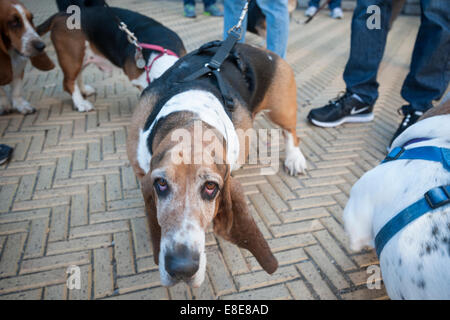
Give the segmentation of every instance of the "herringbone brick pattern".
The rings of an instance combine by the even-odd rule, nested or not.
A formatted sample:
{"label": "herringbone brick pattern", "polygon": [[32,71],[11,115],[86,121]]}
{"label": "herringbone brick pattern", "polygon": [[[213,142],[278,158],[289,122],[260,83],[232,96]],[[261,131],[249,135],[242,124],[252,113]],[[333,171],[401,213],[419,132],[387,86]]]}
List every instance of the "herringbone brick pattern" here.
{"label": "herringbone brick pattern", "polygon": [[[139,95],[119,69],[110,77],[91,67],[85,73],[85,82],[97,88],[97,95],[91,98],[96,110],[85,114],[74,111],[69,97],[62,89],[62,74],[58,66],[52,72],[44,73],[28,67],[24,95],[38,109],[34,115],[13,114],[0,117],[0,141],[16,148],[11,163],[0,167],[0,299],[248,299],[369,299],[386,297],[384,289],[368,290],[366,266],[378,263],[374,251],[349,252],[342,224],[342,214],[351,186],[363,173],[377,164],[384,156],[386,146],[399,120],[395,111],[403,102],[399,94],[402,82],[407,73],[411,51],[419,22],[416,17],[400,17],[390,35],[385,58],[378,75],[381,84],[375,122],[365,125],[347,125],[334,129],[318,129],[307,124],[305,118],[310,108],[322,105],[344,88],[342,73],[349,51],[350,13],[341,21],[333,21],[323,12],[310,25],[304,26],[292,21],[287,60],[294,68],[298,85],[299,119],[297,130],[303,142],[302,149],[309,162],[309,173],[298,178],[287,176],[283,171],[271,176],[259,176],[254,167],[245,167],[235,173],[244,186],[252,213],[280,262],[279,270],[269,277],[250,254],[209,233],[207,237],[207,276],[201,288],[191,290],[183,283],[168,289],[160,285],[158,267],[154,264],[140,188],[126,157],[125,146],[129,121]],[[182,4],[178,1],[135,0],[127,2],[127,7],[156,18],[179,33],[190,51],[205,42],[221,38],[223,20],[199,15],[195,21],[182,18]],[[35,15],[37,24],[57,10],[53,0],[28,1],[23,1]],[[81,267],[81,290],[68,290],[66,284],[66,270],[71,264]],[[270,127],[264,117],[258,117],[257,127]],[[56,61],[54,50],[46,35],[49,55]],[[248,35],[248,41],[257,45],[261,40],[256,36]],[[302,12],[296,11],[293,18],[303,19]],[[123,5],[123,1],[116,0],[109,3]],[[198,14],[203,6],[197,5]]]}

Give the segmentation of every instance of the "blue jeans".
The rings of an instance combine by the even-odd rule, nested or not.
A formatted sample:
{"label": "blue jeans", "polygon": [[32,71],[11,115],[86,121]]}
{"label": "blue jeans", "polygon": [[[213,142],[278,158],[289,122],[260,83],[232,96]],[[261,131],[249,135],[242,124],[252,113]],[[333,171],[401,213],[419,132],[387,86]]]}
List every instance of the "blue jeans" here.
{"label": "blue jeans", "polygon": [[[204,6],[206,8],[207,8],[212,5],[216,3],[216,0],[203,0]],[[195,7],[195,0],[184,0],[184,5],[194,5]]]}
{"label": "blue jeans", "polygon": [[[329,9],[332,10],[336,8],[341,7],[341,0],[332,0],[329,4]],[[310,0],[308,4],[309,7],[312,6],[316,7],[317,9],[320,5],[320,0]]]}
{"label": "blue jeans", "polygon": [[[258,5],[266,17],[267,33],[267,49],[274,52],[283,58],[286,56],[287,46],[289,31],[289,23],[288,0],[256,0]],[[238,21],[242,10],[245,4],[245,0],[224,0],[224,38],[226,38],[228,30],[234,26]],[[244,42],[246,29],[247,29],[247,16],[242,25],[242,35],[241,42]]]}
{"label": "blue jeans", "polygon": [[[440,99],[447,88],[450,78],[450,6],[447,1],[437,0],[421,0],[421,23],[412,55],[410,70],[403,84],[401,95],[411,106],[411,110],[424,111],[432,107],[432,101]],[[378,83],[376,79],[379,66],[382,59],[385,47],[392,7],[391,1],[381,0],[358,0],[356,9],[353,14],[351,30],[351,43],[350,56],[345,69],[343,77],[348,91],[357,94],[368,104],[374,104],[378,97]],[[367,14],[367,7],[374,4],[380,7],[381,29],[367,29],[366,20],[372,14]]]}

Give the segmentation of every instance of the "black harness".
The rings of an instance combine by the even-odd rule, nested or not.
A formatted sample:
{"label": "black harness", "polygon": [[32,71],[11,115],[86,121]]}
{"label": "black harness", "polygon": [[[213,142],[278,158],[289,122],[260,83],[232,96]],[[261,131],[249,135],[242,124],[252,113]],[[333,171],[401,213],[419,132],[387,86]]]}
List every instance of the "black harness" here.
{"label": "black harness", "polygon": [[[225,112],[231,120],[232,118],[232,113],[235,109],[235,105],[229,89],[229,85],[223,77],[221,73],[221,67],[225,60],[230,57],[235,61],[239,69],[244,72],[245,67],[238,54],[234,49],[236,44],[240,38],[240,34],[232,30],[225,41],[213,41],[205,44],[190,54],[191,56],[201,54],[210,49],[217,47],[218,49],[209,62],[205,64],[202,68],[187,76],[179,82],[183,83],[187,83],[203,77],[214,77],[219,91],[224,103]],[[172,97],[168,97],[159,101],[154,107],[151,113],[147,119],[143,130],[147,131],[155,120],[167,101]],[[147,140],[147,146],[150,153],[152,152],[152,144],[157,124],[155,124],[150,133]]]}

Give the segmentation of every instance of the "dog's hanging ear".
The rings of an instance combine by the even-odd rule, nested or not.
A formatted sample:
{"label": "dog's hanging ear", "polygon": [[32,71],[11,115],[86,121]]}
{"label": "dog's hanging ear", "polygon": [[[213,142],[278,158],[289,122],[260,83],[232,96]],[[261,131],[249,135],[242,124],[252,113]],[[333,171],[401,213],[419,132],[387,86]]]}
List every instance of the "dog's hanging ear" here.
{"label": "dog's hanging ear", "polygon": [[55,66],[51,59],[48,56],[45,52],[42,52],[42,53],[30,58],[32,65],[38,69],[43,71],[47,71],[52,70]]}
{"label": "dog's hanging ear", "polygon": [[8,41],[6,36],[3,32],[0,25],[0,85],[4,85],[8,84],[12,81],[13,77],[13,72],[12,68],[11,61],[7,48],[6,40],[7,41]]}
{"label": "dog's hanging ear", "polygon": [[141,181],[141,186],[144,199],[145,203],[146,212],[149,225],[151,239],[153,247],[154,260],[157,265],[159,264],[159,258],[161,235],[161,229],[159,224],[157,220],[157,213],[153,186],[150,182],[150,176],[145,176]]}
{"label": "dog's hanging ear", "polygon": [[237,245],[250,251],[255,257],[264,270],[270,274],[276,271],[278,267],[278,263],[276,259],[273,255],[267,243],[248,210],[243,191],[239,182],[228,176],[222,190],[222,199],[217,214],[214,219],[214,232],[229,241]]}

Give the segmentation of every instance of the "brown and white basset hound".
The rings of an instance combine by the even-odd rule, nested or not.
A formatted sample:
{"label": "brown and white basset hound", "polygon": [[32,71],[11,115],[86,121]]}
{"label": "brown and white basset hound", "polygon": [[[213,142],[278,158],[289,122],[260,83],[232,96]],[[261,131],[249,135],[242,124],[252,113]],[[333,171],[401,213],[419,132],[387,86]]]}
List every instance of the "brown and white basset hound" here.
{"label": "brown and white basset hound", "polygon": [[190,81],[183,81],[186,77],[205,65],[217,48],[213,47],[204,51],[190,53],[182,58],[144,91],[134,112],[128,134],[127,149],[129,160],[140,182],[148,218],[155,261],[159,266],[162,285],[169,286],[181,280],[194,287],[199,286],[204,279],[206,263],[205,246],[205,232],[212,222],[214,232],[230,242],[249,250],[267,273],[273,273],[278,268],[278,263],[250,213],[240,183],[232,177],[231,171],[239,167],[249,154],[249,139],[237,133],[250,132],[253,128],[253,119],[258,112],[266,110],[269,119],[281,128],[284,134],[286,149],[285,167],[290,174],[296,175],[306,170],[306,161],[299,148],[299,139],[296,134],[297,116],[297,89],[293,71],[285,61],[274,53],[243,44],[237,44],[233,52],[220,69],[234,103],[235,108],[230,117],[225,110],[223,97],[213,77],[206,76]]}
{"label": "brown and white basset hound", "polygon": [[[36,111],[22,96],[23,81],[25,66],[29,59],[35,67],[41,70],[46,71],[53,69],[54,65],[44,52],[45,44],[35,30],[33,23],[33,16],[18,0],[1,0],[0,3],[0,114],[9,112],[12,108],[24,114]],[[11,84],[11,100],[7,95],[2,86]]]}
{"label": "brown and white basset hound", "polygon": [[[71,1],[57,1],[58,7],[60,11],[38,26],[37,31],[41,35],[51,31],[51,39],[56,51],[59,63],[64,75],[63,84],[64,90],[71,95],[75,109],[81,112],[93,110],[93,105],[86,97],[95,93],[95,89],[83,83],[82,72],[89,64],[95,65],[101,70],[111,73],[114,67],[122,69],[133,85],[142,90],[152,81],[158,77],[178,60],[178,56],[183,56],[186,52],[182,41],[176,33],[150,17],[129,10],[102,6],[102,1],[91,2],[87,5],[77,1],[80,12],[78,24],[74,20],[77,16],[71,13],[70,5]],[[163,53],[157,50],[143,50],[143,65],[138,68],[136,47],[128,41],[127,34],[119,30],[116,19],[126,24],[130,31],[134,33],[139,42],[166,49]]]}

